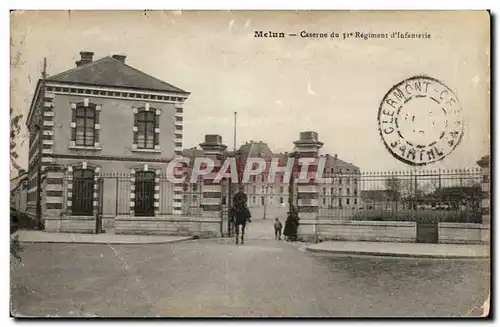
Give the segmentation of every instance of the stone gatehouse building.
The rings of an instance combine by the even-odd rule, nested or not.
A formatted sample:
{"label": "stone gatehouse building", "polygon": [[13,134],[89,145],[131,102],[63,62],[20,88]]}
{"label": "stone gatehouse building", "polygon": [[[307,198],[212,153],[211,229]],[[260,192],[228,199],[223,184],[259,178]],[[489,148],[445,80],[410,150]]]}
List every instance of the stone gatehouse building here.
{"label": "stone gatehouse building", "polygon": [[[129,216],[155,216],[159,209],[159,192],[158,177],[165,173],[166,163],[174,157],[182,155],[183,105],[190,93],[138,70],[126,64],[126,55],[107,56],[94,61],[93,52],[80,52],[81,57],[73,68],[38,81],[27,119],[27,125],[30,132],[28,212],[35,214],[37,189],[37,165],[41,159],[42,171],[42,217],[46,230],[62,231],[69,230],[85,230],[94,228],[92,222],[99,208],[103,211],[106,225],[106,217],[114,217],[123,214]],[[115,186],[111,183],[97,183],[99,176],[113,176],[127,180],[127,200],[117,205]],[[173,195],[168,205],[174,213],[181,208],[180,198],[174,194],[183,186],[174,185],[170,191]],[[134,180],[143,180],[142,196],[135,197]]]}

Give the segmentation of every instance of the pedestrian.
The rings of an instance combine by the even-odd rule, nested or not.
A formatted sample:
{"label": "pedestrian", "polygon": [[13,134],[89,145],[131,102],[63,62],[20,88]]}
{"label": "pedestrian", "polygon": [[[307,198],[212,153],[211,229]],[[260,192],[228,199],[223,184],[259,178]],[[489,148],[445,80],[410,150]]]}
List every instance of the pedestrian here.
{"label": "pedestrian", "polygon": [[292,241],[297,241],[298,237],[298,232],[299,222],[300,218],[298,216],[298,212],[294,211],[293,220],[293,234]]}
{"label": "pedestrian", "polygon": [[276,218],[275,221],[274,225],[275,237],[276,240],[281,240],[281,236],[282,230],[283,227],[281,222],[280,222],[279,218]]}
{"label": "pedestrian", "polygon": [[296,209],[292,207],[290,211],[288,213],[283,234],[285,235],[285,239],[288,241],[296,241],[297,239],[297,234],[299,222],[298,214]]}
{"label": "pedestrian", "polygon": [[287,219],[286,218],[283,234],[285,237],[286,242],[287,241],[291,241],[292,235],[293,237],[293,227],[292,218],[290,214],[290,212],[288,212]]}
{"label": "pedestrian", "polygon": [[239,241],[240,227],[241,225],[241,244],[244,244],[244,238],[246,223],[251,221],[251,214],[249,209],[247,205],[247,201],[248,197],[244,192],[244,188],[241,184],[239,187],[239,192],[234,195],[233,201],[233,205],[230,211],[230,215],[235,226],[236,238],[236,245]]}

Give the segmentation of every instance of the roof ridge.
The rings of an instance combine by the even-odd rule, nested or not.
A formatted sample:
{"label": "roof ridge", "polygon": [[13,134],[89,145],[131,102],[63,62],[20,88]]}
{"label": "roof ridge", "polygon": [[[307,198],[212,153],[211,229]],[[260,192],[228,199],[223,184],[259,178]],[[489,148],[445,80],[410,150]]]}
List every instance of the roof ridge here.
{"label": "roof ridge", "polygon": [[[107,56],[107,58],[109,58],[118,62],[125,66],[126,66],[132,69],[137,72],[147,76],[171,87],[185,93],[191,93],[186,91],[168,83],[160,79],[142,71],[119,60],[114,58],[111,56]],[[100,60],[106,58],[105,56],[104,58],[98,59]]]}
{"label": "roof ridge", "polygon": [[101,61],[105,59],[106,58],[112,58],[108,56],[107,56],[94,61],[90,62],[86,64],[78,66],[68,70],[66,70],[55,75],[50,76],[46,78],[48,80],[54,78],[56,78],[61,75],[70,73],[76,71],[83,69],[81,68],[86,68],[92,66],[92,65]]}
{"label": "roof ridge", "polygon": [[[92,84],[99,79],[104,80],[108,79],[110,81],[109,85],[105,83],[102,85],[113,86],[117,86],[164,91],[189,95],[191,93],[153,76],[110,56],[106,56],[96,60],[73,68],[51,76],[47,77],[47,81],[52,82],[58,82],[65,83],[76,78],[75,84]],[[121,86],[120,81],[124,79],[127,80],[130,76],[135,76],[130,81],[138,80],[137,88],[134,86],[135,82],[126,83]],[[113,76],[109,75],[110,68],[113,71],[120,71],[119,75]],[[100,71],[95,72],[96,68]],[[81,81],[80,76],[84,78]],[[98,69],[102,66],[102,70]],[[119,83],[115,84],[117,80]]]}

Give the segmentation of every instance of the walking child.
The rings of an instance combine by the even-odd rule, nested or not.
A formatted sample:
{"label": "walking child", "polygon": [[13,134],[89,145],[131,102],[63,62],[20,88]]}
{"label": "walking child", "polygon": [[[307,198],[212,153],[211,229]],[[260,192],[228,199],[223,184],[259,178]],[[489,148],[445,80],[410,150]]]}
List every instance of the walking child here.
{"label": "walking child", "polygon": [[281,240],[282,227],[283,227],[281,222],[280,222],[279,218],[276,218],[275,221],[274,225],[275,235],[275,239],[277,240]]}

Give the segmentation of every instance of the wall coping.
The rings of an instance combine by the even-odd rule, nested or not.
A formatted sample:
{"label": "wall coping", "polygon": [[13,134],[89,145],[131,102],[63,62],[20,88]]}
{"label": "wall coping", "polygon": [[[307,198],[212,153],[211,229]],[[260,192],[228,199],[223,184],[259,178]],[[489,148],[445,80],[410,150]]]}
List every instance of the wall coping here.
{"label": "wall coping", "polygon": [[131,222],[149,222],[147,221],[156,222],[160,221],[165,222],[183,222],[206,223],[220,223],[222,219],[218,218],[191,217],[188,216],[184,217],[160,216],[150,217],[142,217],[116,216],[115,218],[115,222],[124,222],[122,221]]}
{"label": "wall coping", "polygon": [[[166,216],[144,217],[116,216],[112,217],[102,217],[103,219],[107,219],[114,218],[115,221],[125,221],[130,222],[134,221],[139,222],[155,221],[178,222],[185,222],[208,223],[220,223],[222,219],[218,218],[190,217],[191,216],[181,217]],[[95,216],[48,216],[43,218],[44,220],[67,221],[91,221],[95,222],[96,218]]]}
{"label": "wall coping", "polygon": [[94,216],[43,216],[45,217],[41,217],[45,220],[63,220],[82,221],[87,221],[92,220],[90,221],[95,221],[96,217]]}
{"label": "wall coping", "polygon": [[310,225],[338,225],[361,226],[377,226],[400,227],[415,227],[417,222],[408,222],[386,221],[343,221],[337,220],[339,221],[331,220],[304,220],[300,219],[299,224]]}
{"label": "wall coping", "polygon": [[439,222],[438,224],[438,228],[446,228],[465,229],[489,229],[488,226],[482,225],[484,224],[470,223],[457,223],[443,222]]}

